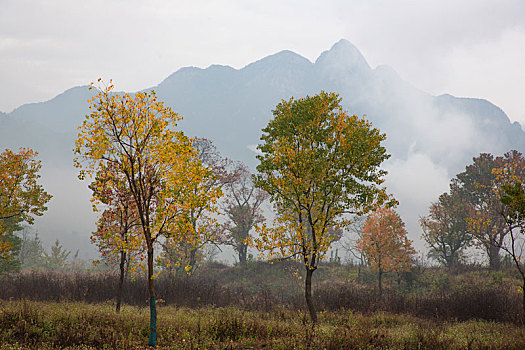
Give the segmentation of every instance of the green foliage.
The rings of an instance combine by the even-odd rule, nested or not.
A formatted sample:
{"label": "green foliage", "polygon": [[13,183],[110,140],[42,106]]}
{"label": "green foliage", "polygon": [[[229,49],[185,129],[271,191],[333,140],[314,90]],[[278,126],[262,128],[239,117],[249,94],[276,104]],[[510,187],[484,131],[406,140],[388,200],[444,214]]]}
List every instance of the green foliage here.
{"label": "green foliage", "polygon": [[8,244],[11,248],[7,255],[0,255],[0,274],[8,272],[15,272],[20,270],[21,264],[18,258],[20,253],[22,240],[17,236],[13,233],[10,233],[6,235],[0,235],[0,245],[4,244]]}
{"label": "green foliage", "polygon": [[[311,276],[325,256],[335,238],[334,233],[350,225],[352,221],[347,214],[362,214],[389,202],[385,189],[379,186],[384,182],[385,171],[380,168],[381,163],[390,157],[381,143],[387,137],[363,118],[348,115],[342,108],[338,94],[321,92],[320,94],[298,99],[282,100],[272,112],[274,117],[263,130],[262,143],[258,147],[262,154],[257,156],[260,162],[257,167],[258,175],[254,177],[255,186],[266,191],[275,205],[278,214],[272,228],[264,226],[259,231],[259,238],[254,240],[257,248],[267,253],[270,260],[292,258],[302,261],[307,271],[305,282],[305,296],[312,322],[316,322],[315,310],[311,298]],[[396,203],[391,199],[389,205]]]}
{"label": "green foliage", "polygon": [[78,250],[73,258],[73,261],[68,261],[71,254],[71,252],[67,250],[61,245],[59,240],[57,239],[47,252],[37,233],[33,235],[26,227],[21,233],[19,254],[18,255],[18,261],[22,270],[56,270],[60,271],[67,270],[80,270],[85,268],[85,262],[80,261],[78,258]]}
{"label": "green foliage", "polygon": [[270,258],[286,256],[300,256],[309,270],[314,270],[327,251],[333,239],[330,229],[349,225],[350,221],[342,214],[366,212],[389,200],[384,188],[378,187],[383,183],[386,172],[380,168],[380,164],[389,157],[381,143],[387,137],[363,118],[346,114],[340,104],[341,100],[337,94],[322,92],[316,96],[281,101],[273,112],[274,117],[263,131],[262,142],[258,147],[262,154],[257,156],[261,163],[256,167],[259,173],[255,178],[255,184],[269,193],[271,200],[276,206],[278,217],[273,229],[261,230],[257,248],[268,250]]}
{"label": "green foliage", "polygon": [[505,218],[507,223],[513,227],[518,228],[525,230],[525,192],[522,182],[518,181],[511,184],[507,184],[503,185],[503,193],[500,199],[504,206],[505,204]]}
{"label": "green foliage", "polygon": [[51,248],[50,253],[44,252],[44,265],[47,269],[54,270],[62,270],[66,267],[68,258],[71,252],[70,251],[66,251],[60,243],[58,239],[57,239],[54,244]]}
{"label": "green foliage", "polygon": [[21,219],[19,216],[13,216],[0,221],[0,274],[8,272],[20,271],[20,264],[19,257],[21,246],[21,239],[15,233],[21,229],[20,223]]}
{"label": "green foliage", "polygon": [[22,237],[21,248],[19,256],[20,262],[23,269],[36,269],[44,267],[44,249],[41,241],[39,237],[37,232],[34,237],[25,229],[22,233]]}

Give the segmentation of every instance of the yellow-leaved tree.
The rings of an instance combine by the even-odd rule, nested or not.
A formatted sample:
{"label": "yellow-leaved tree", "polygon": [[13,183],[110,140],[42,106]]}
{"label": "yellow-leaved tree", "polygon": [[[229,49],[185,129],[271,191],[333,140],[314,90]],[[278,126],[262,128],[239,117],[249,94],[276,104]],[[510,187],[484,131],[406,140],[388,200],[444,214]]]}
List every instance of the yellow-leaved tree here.
{"label": "yellow-leaved tree", "polygon": [[255,185],[268,193],[277,210],[277,217],[272,227],[259,226],[259,238],[254,240],[256,248],[265,252],[269,260],[292,258],[302,261],[306,269],[305,288],[305,297],[311,320],[316,324],[317,318],[311,292],[312,276],[334,240],[333,233],[351,224],[350,214],[362,214],[388,202],[392,202],[382,185],[386,172],[380,168],[380,164],[389,157],[381,143],[386,138],[365,119],[348,115],[340,105],[341,100],[337,94],[321,92],[320,94],[298,99],[282,100],[273,111],[274,117],[263,131],[261,139],[263,143],[258,146],[260,163],[257,167],[258,174],[254,178]]}
{"label": "yellow-leaved tree", "polygon": [[[154,92],[141,92],[134,94],[118,94],[111,92],[114,87],[111,83],[98,89],[98,93],[90,100],[90,112],[80,127],[75,149],[75,165],[80,168],[80,178],[87,176],[94,177],[100,169],[108,168],[109,164],[115,167],[115,171],[124,178],[136,211],[147,253],[147,271],[150,302],[150,325],[149,346],[156,346],[157,312],[154,285],[154,248],[161,238],[176,240],[179,235],[186,240],[193,228],[188,214],[192,206],[199,205],[204,201],[213,205],[221,194],[219,190],[209,191],[204,185],[212,174],[210,170],[202,165],[190,140],[180,131],[175,130],[176,122],[182,118],[158,100]],[[94,204],[101,199],[94,196]],[[192,237],[193,241],[198,241],[198,237]]]}
{"label": "yellow-leaved tree", "polygon": [[105,164],[97,171],[94,181],[89,185],[97,204],[94,209],[98,212],[103,210],[97,222],[97,230],[91,234],[91,240],[98,248],[108,266],[119,265],[120,274],[116,300],[116,312],[120,313],[123,287],[126,276],[135,271],[143,262],[143,254],[146,250],[145,243],[142,234],[136,205],[128,186],[124,174],[120,173],[114,163]]}
{"label": "yellow-leaved tree", "polygon": [[188,184],[187,199],[192,205],[187,206],[185,211],[180,213],[186,217],[185,222],[191,225],[185,228],[181,228],[186,234],[171,235],[164,243],[160,261],[162,266],[167,269],[170,274],[176,271],[185,271],[189,277],[197,268],[204,256],[205,245],[216,244],[218,240],[219,225],[216,219],[218,208],[215,201],[210,201],[208,196],[203,196],[202,193],[208,193],[214,198],[221,194],[225,169],[228,162],[226,158],[222,157],[210,140],[203,138],[193,138],[192,145],[197,153],[197,157],[210,172],[202,181]]}
{"label": "yellow-leaved tree", "polygon": [[52,197],[43,188],[38,182],[40,175],[41,162],[36,158],[39,153],[29,148],[20,148],[18,152],[7,149],[0,154],[0,257],[8,260],[13,257],[9,256],[12,245],[7,237],[11,232],[12,228],[23,222],[33,224],[35,216],[41,216],[45,210],[47,210],[46,204]]}
{"label": "yellow-leaved tree", "polygon": [[392,208],[381,208],[368,216],[362,229],[362,233],[361,237],[357,242],[357,247],[366,257],[368,263],[372,268],[378,272],[378,282],[379,294],[382,295],[382,279],[383,273],[393,271],[399,272],[409,270],[412,264],[412,257],[416,252],[412,246],[412,242],[408,240],[405,225],[400,216]]}

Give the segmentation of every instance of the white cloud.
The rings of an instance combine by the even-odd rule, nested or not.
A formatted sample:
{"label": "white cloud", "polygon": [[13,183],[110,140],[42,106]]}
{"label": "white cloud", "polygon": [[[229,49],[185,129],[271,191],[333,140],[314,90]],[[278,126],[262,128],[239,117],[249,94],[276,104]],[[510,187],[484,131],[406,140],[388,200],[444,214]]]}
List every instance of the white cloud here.
{"label": "white cloud", "polygon": [[421,230],[418,221],[419,217],[427,215],[429,205],[433,202],[444,192],[448,191],[450,176],[445,168],[435,164],[428,156],[421,154],[412,154],[405,160],[397,159],[386,162],[384,166],[388,173],[386,184],[388,190],[399,202],[398,212],[405,222],[410,239],[414,240],[415,247],[419,250],[424,250],[424,245],[421,239]]}

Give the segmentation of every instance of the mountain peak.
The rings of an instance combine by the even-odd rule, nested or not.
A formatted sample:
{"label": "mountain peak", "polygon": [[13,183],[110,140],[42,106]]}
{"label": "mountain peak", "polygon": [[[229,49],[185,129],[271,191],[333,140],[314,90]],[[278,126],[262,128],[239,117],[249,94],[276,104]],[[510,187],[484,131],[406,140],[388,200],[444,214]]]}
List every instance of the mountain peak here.
{"label": "mountain peak", "polygon": [[243,70],[247,69],[248,70],[260,67],[275,66],[285,66],[290,67],[307,66],[311,66],[312,64],[308,59],[292,51],[288,50],[284,50],[271,55],[267,56],[255,62],[249,64],[243,68]]}
{"label": "mountain peak", "polygon": [[356,46],[352,44],[349,40],[342,38],[334,44],[330,50],[337,49],[349,49],[359,51]]}
{"label": "mountain peak", "polygon": [[366,60],[359,50],[352,43],[345,39],[342,39],[337,42],[328,50],[323,52],[315,62],[316,65],[327,66],[338,69],[342,69],[354,72],[369,72],[371,69]]}

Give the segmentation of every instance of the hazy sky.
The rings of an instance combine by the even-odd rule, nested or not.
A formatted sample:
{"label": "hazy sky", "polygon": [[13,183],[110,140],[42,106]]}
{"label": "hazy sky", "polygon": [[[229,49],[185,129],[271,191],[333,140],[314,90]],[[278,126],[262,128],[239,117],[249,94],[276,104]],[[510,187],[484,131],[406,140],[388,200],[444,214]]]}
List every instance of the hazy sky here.
{"label": "hazy sky", "polygon": [[450,93],[454,95],[485,98],[503,108],[510,118],[525,123],[525,0],[432,0],[395,1],[365,0],[316,1],[294,0],[228,0],[224,1],[128,0],[113,1],[105,0],[76,1],[66,0],[0,0],[0,111],[8,112],[21,104],[46,100],[73,86],[87,84],[99,77],[114,79],[119,89],[131,91],[154,86],[182,66],[206,67],[211,64],[222,64],[240,68],[251,62],[284,49],[295,51],[313,61],[342,37],[358,46],[372,67],[387,63],[410,83],[432,94]]}

